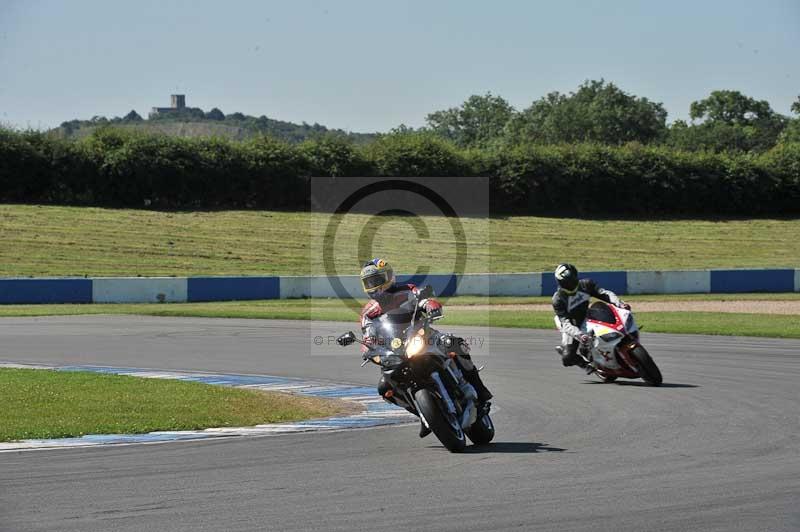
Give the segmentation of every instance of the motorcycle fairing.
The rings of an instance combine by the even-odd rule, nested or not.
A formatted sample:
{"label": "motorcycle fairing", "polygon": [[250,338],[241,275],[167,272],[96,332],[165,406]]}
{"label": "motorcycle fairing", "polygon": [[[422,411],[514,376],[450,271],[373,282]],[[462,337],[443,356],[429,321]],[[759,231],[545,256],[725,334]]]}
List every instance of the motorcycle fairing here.
{"label": "motorcycle fairing", "polygon": [[[639,333],[630,311],[614,307],[602,302],[595,302],[588,311],[586,325],[588,331],[594,333],[595,340],[591,355],[593,362],[601,375],[631,378],[639,377],[637,365],[628,352],[630,347],[627,343],[620,345],[623,341],[628,342],[629,335]],[[617,333],[611,337],[609,333]],[[630,326],[630,331],[626,326]]]}

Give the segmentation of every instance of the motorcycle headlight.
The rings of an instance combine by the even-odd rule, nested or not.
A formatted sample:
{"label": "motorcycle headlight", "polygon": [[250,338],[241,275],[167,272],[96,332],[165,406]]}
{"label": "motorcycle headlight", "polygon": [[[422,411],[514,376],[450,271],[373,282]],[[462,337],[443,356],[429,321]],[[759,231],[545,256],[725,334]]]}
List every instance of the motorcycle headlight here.
{"label": "motorcycle headlight", "polygon": [[622,334],[618,332],[614,331],[601,335],[599,338],[605,342],[609,342],[617,339],[623,336],[622,335]]}
{"label": "motorcycle headlight", "polygon": [[409,358],[419,354],[424,350],[426,342],[424,336],[419,334],[413,336],[409,341],[406,347],[406,354]]}

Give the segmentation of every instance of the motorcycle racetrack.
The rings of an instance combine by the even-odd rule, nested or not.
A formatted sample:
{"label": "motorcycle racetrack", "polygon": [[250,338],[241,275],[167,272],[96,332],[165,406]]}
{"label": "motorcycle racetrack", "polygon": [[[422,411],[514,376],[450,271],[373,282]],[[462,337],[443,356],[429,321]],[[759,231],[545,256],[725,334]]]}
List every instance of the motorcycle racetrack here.
{"label": "motorcycle racetrack", "polygon": [[[642,333],[642,340],[664,375],[664,385],[655,389],[635,380],[605,384],[575,368],[563,368],[553,349],[560,336],[554,331],[447,326],[446,319],[438,327],[471,339],[474,360],[487,366],[482,377],[495,394],[495,443],[452,455],[432,435],[420,441],[416,424],[334,432],[170,443],[0,453],[0,531],[267,530],[343,531],[406,530],[652,530],[787,531],[800,529],[800,341]],[[0,362],[64,365],[97,365],[283,376],[359,385],[375,385],[379,376],[377,366],[361,367],[357,346],[315,345],[315,340],[347,331],[348,324],[320,322],[114,316],[0,319]]]}

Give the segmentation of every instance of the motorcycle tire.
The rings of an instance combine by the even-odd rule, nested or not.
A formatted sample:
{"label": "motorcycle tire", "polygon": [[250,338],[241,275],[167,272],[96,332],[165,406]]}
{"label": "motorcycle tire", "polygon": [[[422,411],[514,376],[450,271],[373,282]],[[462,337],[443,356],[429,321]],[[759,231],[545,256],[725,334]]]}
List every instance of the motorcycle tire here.
{"label": "motorcycle tire", "polygon": [[649,354],[643,346],[639,345],[631,351],[632,356],[639,362],[639,373],[644,381],[654,386],[658,386],[662,384],[662,376],[659,369]]}
{"label": "motorcycle tire", "polygon": [[489,414],[487,414],[476,420],[465,432],[467,436],[475,445],[484,445],[490,443],[495,435],[495,431],[493,423]]}
{"label": "motorcycle tire", "polygon": [[420,410],[432,431],[444,446],[451,452],[460,452],[466,447],[466,438],[463,430],[459,426],[457,429],[451,425],[438,397],[427,389],[420,389],[414,395],[415,400]]}

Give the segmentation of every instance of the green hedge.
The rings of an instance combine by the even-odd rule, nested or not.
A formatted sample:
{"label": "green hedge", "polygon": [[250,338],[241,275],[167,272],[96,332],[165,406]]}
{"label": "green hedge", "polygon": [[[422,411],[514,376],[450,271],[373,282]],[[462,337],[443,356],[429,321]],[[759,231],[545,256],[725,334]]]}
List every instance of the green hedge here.
{"label": "green hedge", "polygon": [[0,130],[0,198],[1,202],[168,208],[252,208],[306,210],[310,176],[450,176],[477,175],[490,177],[492,212],[525,214],[558,213],[570,215],[659,214],[715,214],[738,215],[792,214],[800,213],[800,144],[782,144],[760,155],[677,151],[666,147],[647,147],[636,144],[614,147],[588,144],[555,146],[526,146],[509,149],[461,150],[438,138],[420,133],[389,134],[366,146],[357,147],[340,138],[323,138],[294,146],[265,137],[241,142],[216,139],[186,139],[105,129],[79,141],[60,140],[43,133]]}
{"label": "green hedge", "polygon": [[491,155],[476,154],[480,164],[472,166],[483,175],[490,176],[492,184],[492,206],[499,211],[522,213],[564,212],[573,209],[577,215],[606,213],[649,214],[786,214],[800,212],[800,144],[777,147],[761,155],[674,151],[663,147],[578,145],[549,147],[531,146]]}

